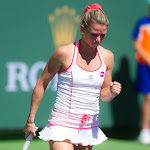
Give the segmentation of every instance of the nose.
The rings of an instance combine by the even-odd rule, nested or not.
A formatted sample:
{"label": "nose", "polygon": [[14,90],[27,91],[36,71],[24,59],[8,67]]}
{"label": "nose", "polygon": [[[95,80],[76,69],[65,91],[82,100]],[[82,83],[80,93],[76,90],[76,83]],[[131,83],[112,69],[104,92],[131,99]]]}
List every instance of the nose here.
{"label": "nose", "polygon": [[99,43],[101,42],[101,36],[99,34],[96,39],[96,42]]}

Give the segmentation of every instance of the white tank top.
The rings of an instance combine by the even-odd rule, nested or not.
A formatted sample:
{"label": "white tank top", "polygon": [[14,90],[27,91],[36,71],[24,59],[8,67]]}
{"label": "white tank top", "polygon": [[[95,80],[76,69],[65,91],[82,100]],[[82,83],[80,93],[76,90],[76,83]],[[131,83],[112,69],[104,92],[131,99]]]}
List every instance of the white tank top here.
{"label": "white tank top", "polygon": [[93,115],[99,113],[99,102],[100,90],[104,80],[104,76],[106,71],[106,66],[105,64],[101,53],[99,47],[97,47],[97,52],[99,56],[101,63],[101,65],[97,70],[91,71],[86,70],[81,67],[77,64],[77,60],[78,56],[80,44],[79,41],[75,42],[75,47],[71,65],[66,69],[58,74],[57,94],[55,103],[53,109],[58,109],[56,110],[64,111],[75,114],[89,114]]}

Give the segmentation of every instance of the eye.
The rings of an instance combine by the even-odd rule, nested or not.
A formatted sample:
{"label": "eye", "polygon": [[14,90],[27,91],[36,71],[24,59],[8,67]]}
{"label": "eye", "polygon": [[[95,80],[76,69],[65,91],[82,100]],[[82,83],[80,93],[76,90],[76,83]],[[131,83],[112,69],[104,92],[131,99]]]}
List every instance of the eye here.
{"label": "eye", "polygon": [[91,35],[95,37],[99,36],[99,34],[97,34],[91,33]]}
{"label": "eye", "polygon": [[90,33],[91,36],[96,37],[100,36],[102,38],[106,37],[105,36],[105,34],[102,34]]}
{"label": "eye", "polygon": [[105,34],[101,34],[100,37],[103,38],[105,37]]}

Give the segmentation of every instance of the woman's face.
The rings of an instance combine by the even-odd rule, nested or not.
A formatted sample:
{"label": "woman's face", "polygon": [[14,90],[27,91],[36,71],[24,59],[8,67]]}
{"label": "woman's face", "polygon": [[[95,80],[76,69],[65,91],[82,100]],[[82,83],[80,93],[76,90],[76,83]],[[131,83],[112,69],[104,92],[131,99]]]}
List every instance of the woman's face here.
{"label": "woman's face", "polygon": [[88,45],[94,48],[96,48],[103,40],[107,32],[107,26],[105,25],[100,24],[96,23],[93,23],[93,24],[85,28],[84,26],[81,26],[81,32],[83,33],[83,37],[82,38],[86,41]]}

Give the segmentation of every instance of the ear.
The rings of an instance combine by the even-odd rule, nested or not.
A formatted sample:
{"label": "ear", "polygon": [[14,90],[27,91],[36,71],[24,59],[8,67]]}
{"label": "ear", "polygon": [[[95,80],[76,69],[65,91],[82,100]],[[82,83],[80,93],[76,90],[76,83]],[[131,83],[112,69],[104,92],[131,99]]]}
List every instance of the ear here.
{"label": "ear", "polygon": [[82,35],[83,33],[84,35],[85,29],[84,25],[81,25],[80,27]]}

